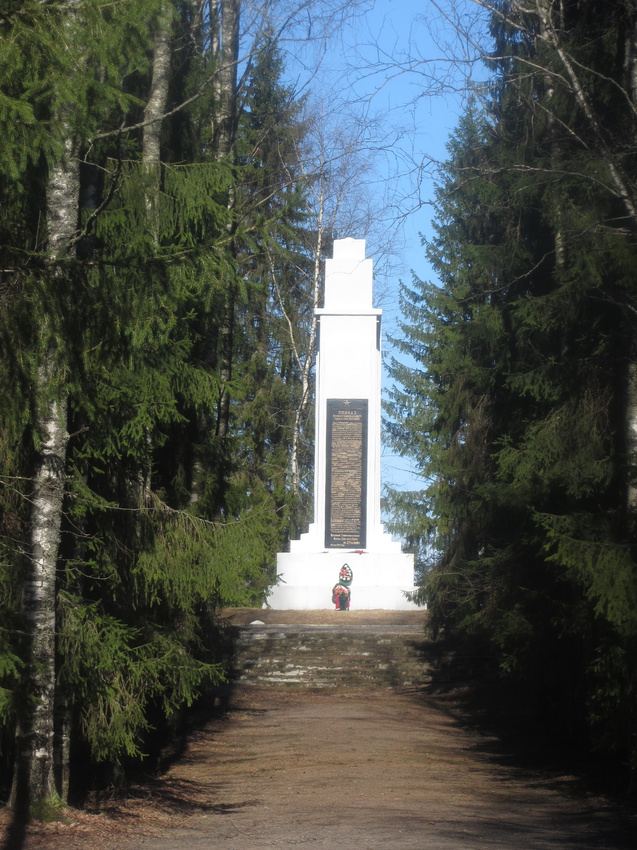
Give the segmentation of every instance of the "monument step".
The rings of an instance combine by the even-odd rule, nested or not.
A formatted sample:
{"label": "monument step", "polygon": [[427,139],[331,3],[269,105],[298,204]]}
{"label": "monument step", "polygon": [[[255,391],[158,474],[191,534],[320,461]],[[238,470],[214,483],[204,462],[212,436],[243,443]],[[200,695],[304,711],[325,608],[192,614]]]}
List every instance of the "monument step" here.
{"label": "monument step", "polygon": [[426,658],[424,634],[421,626],[370,623],[345,625],[331,624],[266,624],[245,626],[240,629],[235,656],[235,681],[244,685],[257,686],[274,685],[311,688],[360,687],[403,687],[416,686],[430,680],[429,664]]}
{"label": "monument step", "polygon": [[221,619],[232,625],[245,626],[255,621],[259,621],[265,624],[332,625],[396,625],[413,626],[423,631],[426,623],[428,614],[425,608],[417,608],[413,610],[382,610],[378,609],[339,611],[333,609],[301,610],[278,610],[270,608],[243,608],[223,609],[220,613]]}

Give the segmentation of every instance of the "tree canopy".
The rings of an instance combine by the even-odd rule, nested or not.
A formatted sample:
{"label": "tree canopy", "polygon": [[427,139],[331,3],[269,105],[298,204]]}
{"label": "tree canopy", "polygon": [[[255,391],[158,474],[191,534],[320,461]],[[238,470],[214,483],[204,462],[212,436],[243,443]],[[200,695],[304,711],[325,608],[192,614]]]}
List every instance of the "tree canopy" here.
{"label": "tree canopy", "polygon": [[437,193],[435,237],[424,245],[440,284],[415,280],[402,288],[404,316],[392,371],[397,383],[389,404],[389,434],[397,449],[415,459],[424,481],[423,491],[394,496],[401,530],[419,551],[426,575],[420,592],[429,605],[433,632],[483,655],[529,710],[561,735],[614,755],[634,769],[637,764],[634,738],[637,644],[635,535],[635,230],[635,44],[637,8],[633,2],[480,2],[490,26],[491,49],[482,53],[491,77],[475,91],[451,141]]}
{"label": "tree canopy", "polygon": [[[0,496],[0,758],[11,804],[24,815],[92,780],[86,764],[124,765],[143,757],[206,687],[227,675],[218,611],[226,606],[260,605],[274,576],[274,555],[306,521],[311,399],[309,388],[316,264],[327,247],[317,239],[309,191],[312,179],[301,161],[305,136],[302,99],[283,83],[282,38],[306,38],[304,7],[267,1],[258,6],[230,0],[201,4],[187,0],[66,0],[50,3],[6,3],[0,15],[0,115],[4,129],[0,162],[0,300],[0,356],[2,490]],[[315,37],[327,38],[357,5],[323,0],[316,5]]]}

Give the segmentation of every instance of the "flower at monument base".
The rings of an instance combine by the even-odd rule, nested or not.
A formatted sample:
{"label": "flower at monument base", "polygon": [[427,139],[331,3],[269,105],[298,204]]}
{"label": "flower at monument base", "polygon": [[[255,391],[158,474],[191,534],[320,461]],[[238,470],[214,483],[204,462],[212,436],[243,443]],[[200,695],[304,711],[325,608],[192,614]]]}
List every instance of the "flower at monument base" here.
{"label": "flower at monument base", "polygon": [[344,564],[341,568],[339,574],[339,582],[346,586],[350,585],[353,579],[353,572],[348,564]]}
{"label": "flower at monument base", "polygon": [[351,591],[344,584],[337,583],[332,590],[332,603],[336,605],[337,610],[348,610],[350,606]]}

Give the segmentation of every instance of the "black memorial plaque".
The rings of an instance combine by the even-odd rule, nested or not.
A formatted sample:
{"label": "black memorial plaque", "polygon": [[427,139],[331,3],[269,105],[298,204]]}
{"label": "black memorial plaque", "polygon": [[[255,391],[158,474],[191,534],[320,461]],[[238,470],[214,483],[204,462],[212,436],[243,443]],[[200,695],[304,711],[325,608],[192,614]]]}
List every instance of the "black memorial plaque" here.
{"label": "black memorial plaque", "polygon": [[326,461],[327,469],[326,492],[326,529],[325,542],[326,548],[366,548],[367,431],[368,419],[368,399],[327,399],[327,446]]}

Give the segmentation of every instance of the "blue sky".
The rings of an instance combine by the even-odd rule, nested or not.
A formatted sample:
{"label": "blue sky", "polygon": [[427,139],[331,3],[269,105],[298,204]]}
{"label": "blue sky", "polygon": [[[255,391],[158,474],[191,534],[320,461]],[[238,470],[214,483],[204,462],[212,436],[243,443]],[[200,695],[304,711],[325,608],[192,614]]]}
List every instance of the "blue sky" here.
{"label": "blue sky", "polygon": [[[420,235],[431,236],[432,201],[434,193],[435,162],[445,160],[447,139],[455,127],[462,109],[462,95],[452,93],[448,78],[450,65],[437,59],[453,36],[441,20],[422,13],[431,7],[423,0],[375,0],[364,14],[354,18],[325,55],[321,74],[313,82],[313,87],[330,91],[335,104],[339,99],[374,125],[369,142],[379,141],[373,172],[369,178],[368,192],[378,198],[377,214],[383,225],[380,230],[394,235],[395,255],[387,270],[381,261],[376,266],[376,306],[382,307],[385,333],[395,333],[399,317],[397,293],[400,279],[410,281],[412,269],[420,278],[436,281],[424,255]],[[393,454],[385,447],[382,462],[382,483],[402,490],[420,487],[419,480],[412,475],[409,462]],[[368,255],[374,257],[378,246],[368,238]],[[385,389],[390,380],[385,376]]]}
{"label": "blue sky", "polygon": [[[447,141],[462,114],[466,64],[453,62],[462,57],[463,48],[443,13],[454,8],[465,15],[465,22],[475,18],[476,6],[468,0],[376,0],[361,0],[346,26],[329,41],[319,72],[312,74],[308,89],[327,104],[328,117],[334,118],[338,130],[348,120],[355,126],[365,126],[366,146],[373,154],[373,165],[361,189],[375,209],[376,226],[374,233],[340,233],[358,238],[367,235],[367,254],[375,260],[375,305],[382,308],[385,334],[396,334],[399,319],[398,294],[400,280],[411,282],[412,270],[419,278],[436,283],[436,278],[425,257],[420,235],[431,237],[432,201],[434,196],[436,164],[445,160]],[[382,461],[382,484],[399,489],[418,489],[422,484],[411,472],[409,461],[394,455],[385,446]],[[289,44],[290,58],[287,69],[293,82],[302,89],[308,70],[315,65],[317,45]],[[393,250],[388,254],[385,248],[390,237]],[[385,356],[389,353],[388,341],[384,342]],[[384,391],[391,381],[385,375]]]}

